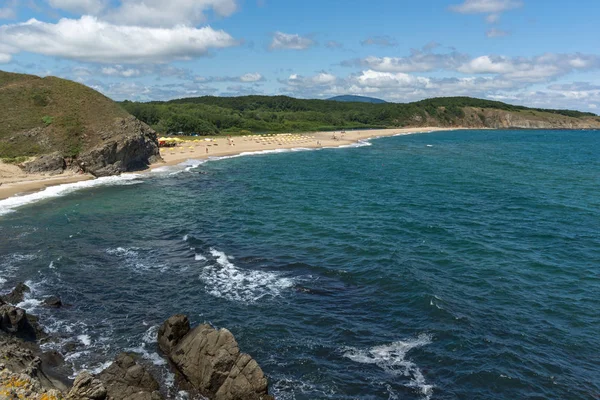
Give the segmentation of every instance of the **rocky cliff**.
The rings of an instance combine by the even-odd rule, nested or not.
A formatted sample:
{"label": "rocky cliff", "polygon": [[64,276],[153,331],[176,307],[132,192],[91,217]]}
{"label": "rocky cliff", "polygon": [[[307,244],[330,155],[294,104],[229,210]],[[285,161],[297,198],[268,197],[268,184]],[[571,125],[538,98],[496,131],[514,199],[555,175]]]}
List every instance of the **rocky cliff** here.
{"label": "rocky cliff", "polygon": [[[28,75],[0,72],[0,107],[2,114],[0,128],[0,158],[18,162],[26,172],[58,174],[67,169],[102,176],[146,168],[150,163],[160,160],[156,133],[147,125],[130,115],[116,103],[94,90],[78,83],[53,77],[42,78]],[[23,162],[29,157],[29,162]]]}

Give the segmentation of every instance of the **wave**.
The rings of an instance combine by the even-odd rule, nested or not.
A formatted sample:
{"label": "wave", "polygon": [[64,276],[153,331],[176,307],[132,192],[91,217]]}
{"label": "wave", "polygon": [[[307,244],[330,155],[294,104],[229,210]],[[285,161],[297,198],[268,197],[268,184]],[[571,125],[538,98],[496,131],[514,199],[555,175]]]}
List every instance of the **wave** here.
{"label": "wave", "polygon": [[164,273],[168,269],[168,265],[160,263],[156,263],[155,259],[149,256],[145,250],[137,247],[119,247],[106,249],[107,254],[123,259],[124,265],[132,269],[137,272],[142,272],[157,269]]}
{"label": "wave", "polygon": [[84,181],[53,186],[48,187],[42,191],[20,196],[10,197],[0,201],[0,216],[13,212],[18,208],[28,204],[34,203],[43,200],[53,198],[60,197],[79,190],[103,186],[122,185],[128,185],[142,183],[139,179],[142,175],[138,174],[125,174],[118,176],[113,176],[105,177]]}
{"label": "wave", "polygon": [[372,364],[376,365],[391,375],[396,376],[405,376],[410,378],[409,382],[406,386],[417,389],[423,395],[425,399],[429,400],[433,393],[433,385],[427,384],[421,371],[415,363],[406,359],[407,353],[413,349],[427,345],[432,342],[432,336],[425,334],[421,334],[415,339],[404,341],[399,341],[389,344],[376,346],[366,349],[348,348],[344,349],[343,356],[355,362],[363,364]]}
{"label": "wave", "polygon": [[209,251],[213,259],[211,263],[203,268],[200,279],[205,282],[207,292],[216,297],[223,298],[244,303],[253,303],[265,297],[276,297],[280,296],[282,291],[293,287],[294,283],[293,279],[284,277],[274,272],[270,272],[240,269],[233,264],[225,253],[212,248]]}

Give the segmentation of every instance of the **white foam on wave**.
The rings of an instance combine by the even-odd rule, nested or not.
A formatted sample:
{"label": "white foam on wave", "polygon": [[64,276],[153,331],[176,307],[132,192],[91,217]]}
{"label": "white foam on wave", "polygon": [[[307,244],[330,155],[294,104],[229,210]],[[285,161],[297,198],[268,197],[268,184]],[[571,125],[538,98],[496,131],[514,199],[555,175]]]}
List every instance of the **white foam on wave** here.
{"label": "white foam on wave", "polygon": [[284,277],[274,272],[270,272],[240,269],[235,266],[224,252],[211,248],[210,253],[215,261],[204,267],[200,276],[200,279],[205,282],[208,293],[216,297],[222,298],[245,303],[253,303],[265,297],[275,297],[280,296],[282,291],[293,286],[294,282],[293,279]]}
{"label": "white foam on wave", "polygon": [[52,198],[60,197],[79,190],[102,186],[123,185],[129,185],[143,183],[139,178],[143,175],[137,174],[124,174],[119,176],[100,177],[96,179],[52,186],[48,187],[41,191],[25,195],[10,197],[0,201],[0,216],[14,211],[18,208],[25,205]]}
{"label": "white foam on wave", "polygon": [[343,356],[355,362],[363,364],[372,364],[376,365],[391,375],[396,376],[404,376],[409,377],[410,381],[406,386],[417,389],[426,399],[430,399],[433,393],[434,386],[427,384],[421,371],[415,363],[405,358],[407,353],[413,349],[427,345],[432,342],[432,336],[425,334],[421,334],[415,339],[404,341],[398,341],[390,344],[377,346],[367,349],[348,348],[344,349]]}
{"label": "white foam on wave", "polygon": [[123,260],[123,264],[137,272],[142,272],[157,269],[164,273],[168,268],[167,264],[158,263],[146,254],[143,249],[135,247],[118,247],[116,248],[112,248],[106,249],[106,253],[117,257]]}
{"label": "white foam on wave", "polygon": [[184,236],[182,240],[187,242],[189,238],[189,235],[188,234],[184,235]]}
{"label": "white foam on wave", "polygon": [[153,351],[149,350],[147,346],[153,344],[157,342],[157,334],[159,327],[158,325],[153,325],[143,334],[141,342],[139,346],[135,347],[131,347],[125,350],[139,354],[145,359],[149,360],[155,365],[159,366],[168,364],[167,363],[164,358],[163,358],[157,353]]}
{"label": "white foam on wave", "polygon": [[83,335],[78,335],[77,338],[84,346],[90,346],[91,344],[91,340],[90,336],[86,334],[81,334]]}
{"label": "white foam on wave", "polygon": [[195,260],[198,261],[206,261],[207,259],[206,257],[201,254],[195,254]]}

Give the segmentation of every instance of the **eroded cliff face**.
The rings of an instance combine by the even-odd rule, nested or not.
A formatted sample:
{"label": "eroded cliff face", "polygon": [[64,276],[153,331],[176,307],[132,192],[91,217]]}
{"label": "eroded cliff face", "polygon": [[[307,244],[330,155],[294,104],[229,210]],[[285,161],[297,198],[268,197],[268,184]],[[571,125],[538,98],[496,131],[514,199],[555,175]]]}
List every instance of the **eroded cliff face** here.
{"label": "eroded cliff face", "polygon": [[100,138],[99,143],[90,149],[86,149],[76,157],[63,157],[60,152],[43,155],[21,166],[27,173],[40,173],[59,174],[68,169],[77,172],[86,172],[98,177],[120,174],[120,173],[145,169],[152,163],[161,161],[156,132],[147,125],[130,115],[129,117],[115,119],[112,125],[108,125],[94,135]]}
{"label": "eroded cliff face", "polygon": [[100,135],[107,138],[98,146],[79,155],[76,160],[77,165],[84,171],[98,177],[118,174],[124,172],[146,169],[150,164],[161,160],[156,132],[147,125],[133,117],[129,117],[116,121],[111,131]]}
{"label": "eroded cliff face", "polygon": [[600,117],[590,117],[574,118],[563,115],[534,111],[521,111],[517,112],[492,109],[481,109],[468,107],[463,109],[465,114],[463,118],[458,119],[449,124],[451,126],[460,126],[474,128],[513,129],[600,129]]}

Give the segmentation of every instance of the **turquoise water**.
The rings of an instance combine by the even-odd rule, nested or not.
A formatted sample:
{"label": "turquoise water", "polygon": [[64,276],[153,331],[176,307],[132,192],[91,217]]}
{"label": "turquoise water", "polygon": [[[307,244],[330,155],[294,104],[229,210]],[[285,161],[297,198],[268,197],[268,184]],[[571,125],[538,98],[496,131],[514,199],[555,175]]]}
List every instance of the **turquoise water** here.
{"label": "turquoise water", "polygon": [[[56,197],[22,206],[0,216],[0,290],[7,290],[18,280],[28,280],[35,290],[23,306],[41,315],[42,322],[62,340],[49,346],[65,351],[70,367],[94,369],[123,348],[141,353],[167,385],[172,379],[152,342],[158,325],[173,313],[187,313],[195,323],[206,321],[234,332],[243,350],[252,354],[270,377],[271,391],[280,399],[599,399],[600,395],[600,131],[455,131],[376,139],[362,147],[248,156],[208,162],[193,168],[164,168],[155,173],[92,183],[97,186],[69,193],[54,188]],[[49,311],[38,307],[39,298],[57,293],[73,307]],[[13,207],[0,201],[0,214]]]}

